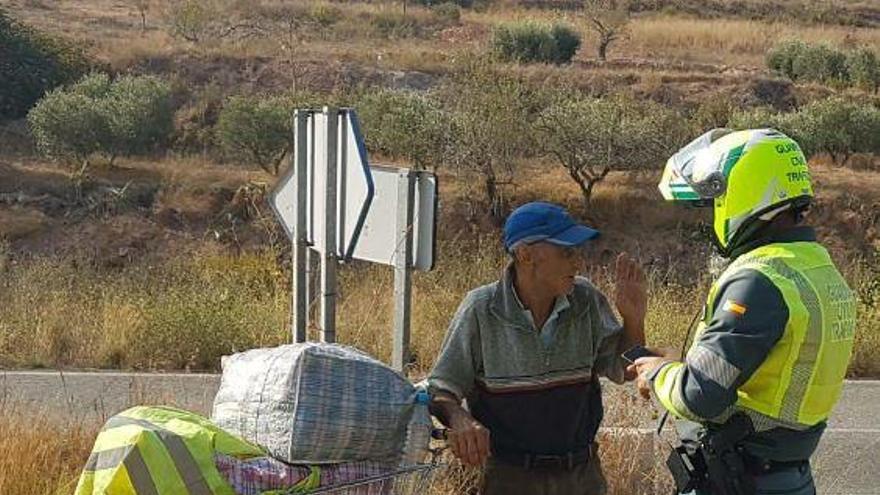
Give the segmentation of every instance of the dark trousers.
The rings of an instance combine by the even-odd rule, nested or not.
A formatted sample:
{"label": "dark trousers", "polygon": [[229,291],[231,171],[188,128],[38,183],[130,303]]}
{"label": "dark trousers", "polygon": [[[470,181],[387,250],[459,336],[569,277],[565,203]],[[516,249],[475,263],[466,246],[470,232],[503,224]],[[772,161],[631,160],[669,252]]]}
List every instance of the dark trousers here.
{"label": "dark trousers", "polygon": [[559,468],[526,468],[508,464],[490,457],[484,470],[480,490],[480,495],[606,495],[607,487],[598,455],[594,455],[588,462],[575,466],[571,469]]}

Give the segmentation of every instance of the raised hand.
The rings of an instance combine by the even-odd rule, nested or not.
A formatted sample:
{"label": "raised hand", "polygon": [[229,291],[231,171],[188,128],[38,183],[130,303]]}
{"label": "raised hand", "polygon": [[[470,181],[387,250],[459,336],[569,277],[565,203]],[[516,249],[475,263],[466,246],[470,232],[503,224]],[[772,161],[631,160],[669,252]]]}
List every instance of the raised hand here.
{"label": "raised hand", "polygon": [[645,275],[640,265],[626,253],[621,253],[615,260],[615,292],[614,297],[617,308],[623,318],[632,322],[643,322],[647,311],[647,287]]}

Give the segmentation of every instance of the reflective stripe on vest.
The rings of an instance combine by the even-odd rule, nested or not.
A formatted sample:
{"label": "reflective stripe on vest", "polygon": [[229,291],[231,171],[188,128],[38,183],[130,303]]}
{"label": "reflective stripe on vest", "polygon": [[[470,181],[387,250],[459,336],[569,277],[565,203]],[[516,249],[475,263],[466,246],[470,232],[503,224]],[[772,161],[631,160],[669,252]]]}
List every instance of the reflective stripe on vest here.
{"label": "reflective stripe on vest", "polygon": [[115,416],[106,423],[104,430],[108,430],[117,427],[131,425],[139,426],[145,430],[154,432],[161,442],[170,456],[185,486],[191,495],[212,495],[212,491],[208,486],[193,456],[180,436],[145,420],[119,416]]}
{"label": "reflective stripe on vest", "polygon": [[[192,455],[182,439],[174,433],[144,420],[115,415],[105,424],[96,443],[96,451],[91,454],[84,469],[87,473],[118,469],[122,463],[133,490],[139,495],[151,495],[158,494],[157,484],[174,490],[185,489],[189,495],[213,495]],[[154,457],[169,456],[172,465],[171,469],[163,469],[156,473],[151,473],[140,447],[136,444],[130,444],[99,451],[101,444],[118,443],[113,439],[114,431],[126,426],[136,426],[138,429],[135,435],[153,435],[165,452],[152,452]],[[123,440],[127,440],[130,436],[124,434]],[[157,463],[153,462],[155,470]]]}
{"label": "reflective stripe on vest", "polygon": [[761,430],[779,426],[798,429],[805,429],[827,418],[840,394],[851,353],[855,323],[855,298],[823,247],[813,242],[799,242],[766,245],[736,259],[710,290],[704,319],[696,334],[701,333],[711,319],[720,286],[737,272],[748,269],[755,270],[766,276],[781,292],[789,311],[789,319],[783,334],[764,362],[738,390],[736,409],[744,411],[754,418],[757,429]]}
{"label": "reflective stripe on vest", "polygon": [[120,464],[124,464],[125,471],[133,488],[138,495],[154,495],[158,494],[156,487],[140,452],[136,445],[129,445],[97,452],[93,452],[90,456],[84,469],[84,475],[90,475],[90,484],[94,484],[95,472],[105,470],[117,469]]}

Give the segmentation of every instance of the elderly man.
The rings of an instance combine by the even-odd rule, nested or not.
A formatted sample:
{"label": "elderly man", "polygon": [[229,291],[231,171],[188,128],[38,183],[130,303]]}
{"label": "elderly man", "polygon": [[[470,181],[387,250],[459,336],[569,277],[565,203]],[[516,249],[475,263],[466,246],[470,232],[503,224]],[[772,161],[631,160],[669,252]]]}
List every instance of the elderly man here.
{"label": "elderly man", "polygon": [[[644,273],[633,260],[623,254],[616,259],[616,306],[624,321],[621,328],[605,296],[578,273],[584,268],[584,246],[599,233],[574,221],[564,208],[550,203],[534,202],[519,207],[508,217],[504,229],[504,245],[512,260],[500,280],[471,291],[462,302],[451,323],[439,357],[428,381],[433,394],[432,411],[449,429],[449,444],[453,453],[466,465],[485,465],[481,493],[490,494],[596,495],[605,493],[606,487],[594,440],[603,412],[598,376],[603,375],[618,383],[624,381],[625,365],[619,354],[634,344],[643,344],[646,297]],[[467,410],[460,403],[467,400]]]}

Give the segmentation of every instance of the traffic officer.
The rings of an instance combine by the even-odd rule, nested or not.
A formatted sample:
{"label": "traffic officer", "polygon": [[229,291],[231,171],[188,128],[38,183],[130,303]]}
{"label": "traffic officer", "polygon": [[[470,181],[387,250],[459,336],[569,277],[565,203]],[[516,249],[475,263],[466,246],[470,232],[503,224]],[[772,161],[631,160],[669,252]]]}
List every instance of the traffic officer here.
{"label": "traffic officer", "polygon": [[796,141],[773,129],[744,130],[713,129],[687,145],[668,160],[659,188],[665,200],[714,208],[713,241],[721,255],[731,262],[712,286],[692,344],[683,361],[670,356],[639,358],[629,369],[638,373],[638,386],[643,396],[652,396],[675,417],[683,445],[667,460],[680,491],[701,494],[815,494],[809,462],[842,389],[853,345],[856,303],[852,292],[811,228],[804,224],[804,213],[814,197],[805,157]]}

